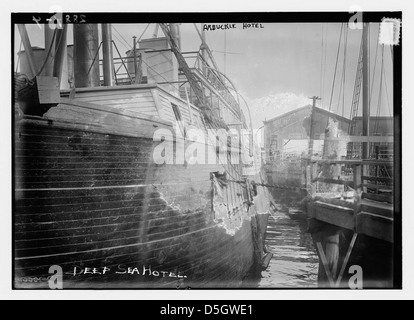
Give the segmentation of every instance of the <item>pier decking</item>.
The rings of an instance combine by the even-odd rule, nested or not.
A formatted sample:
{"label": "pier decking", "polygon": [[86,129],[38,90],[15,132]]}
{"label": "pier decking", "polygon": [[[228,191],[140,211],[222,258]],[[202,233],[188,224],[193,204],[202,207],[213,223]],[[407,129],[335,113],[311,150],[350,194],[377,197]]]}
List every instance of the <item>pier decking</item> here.
{"label": "pier decking", "polygon": [[[325,277],[330,287],[339,287],[359,235],[366,239],[392,244],[394,240],[394,220],[392,162],[379,160],[310,160],[306,167],[306,184],[310,197],[307,213],[309,230],[314,240],[320,260],[320,268],[324,270],[323,278]],[[344,234],[344,229],[350,236],[345,241],[339,236]],[[340,172],[340,176],[334,178],[327,173]],[[387,177],[380,173],[386,172]],[[340,270],[338,265],[342,262]]]}
{"label": "pier decking", "polygon": [[[314,200],[308,211],[308,218],[351,230],[357,233],[365,234],[369,236],[390,242],[393,242],[393,224],[394,216],[391,177],[381,177],[369,175],[370,167],[392,167],[393,163],[389,161],[363,160],[316,160],[309,163],[307,172],[311,175],[307,177],[308,188],[312,189],[311,194]],[[326,178],[320,176],[320,171],[317,167],[326,166],[341,166],[345,165],[353,173],[352,180]],[[353,189],[351,195],[352,199],[344,200],[350,193],[345,191],[341,194],[338,193],[334,194],[328,192],[324,193],[319,193],[317,189],[319,183],[336,184],[346,186]]]}

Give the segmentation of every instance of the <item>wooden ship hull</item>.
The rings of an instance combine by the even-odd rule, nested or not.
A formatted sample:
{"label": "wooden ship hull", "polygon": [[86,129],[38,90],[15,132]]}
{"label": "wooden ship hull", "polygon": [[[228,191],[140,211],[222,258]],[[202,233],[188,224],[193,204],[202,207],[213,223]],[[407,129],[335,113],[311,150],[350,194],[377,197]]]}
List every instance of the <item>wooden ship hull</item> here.
{"label": "wooden ship hull", "polygon": [[[161,141],[154,141],[154,133],[160,129],[175,132],[171,121],[165,121],[172,113],[171,102],[179,107],[184,117],[188,118],[188,110],[183,101],[156,86],[148,85],[137,85],[118,89],[99,90],[90,88],[79,90],[76,99],[62,99],[61,103],[51,108],[42,116],[23,116],[16,119],[14,137],[15,147],[14,180],[14,222],[15,286],[19,288],[32,287],[48,287],[49,267],[59,265],[63,271],[63,285],[70,288],[157,287],[237,287],[256,261],[261,258],[267,214],[267,208],[259,212],[253,203],[262,202],[266,208],[266,189],[259,187],[257,196],[250,194],[240,173],[241,166],[217,164],[156,164],[153,155]],[[217,194],[211,173],[226,171],[232,181]],[[173,136],[175,151],[180,139],[184,147],[194,142]],[[122,96],[123,105],[113,106],[118,94]],[[201,119],[200,111],[193,108],[193,118]],[[136,110],[127,107],[132,103],[136,103]],[[91,100],[100,100],[100,105]],[[163,119],[156,114],[164,114]]]}
{"label": "wooden ship hull", "polygon": [[[63,272],[63,288],[169,288],[238,287],[252,267],[261,266],[264,255],[264,237],[270,201],[265,187],[254,185],[253,180],[260,181],[259,171],[244,176],[241,157],[245,149],[241,132],[247,128],[241,109],[224,84],[223,78],[198,56],[199,68],[190,69],[178,48],[173,33],[176,27],[160,24],[167,37],[144,40],[139,52],[134,41],[133,55],[120,59],[128,74],[127,84],[115,85],[111,49],[111,26],[102,24],[104,80],[100,81],[99,64],[91,53],[98,55],[98,25],[74,26],[74,80],[76,87],[61,91],[55,73],[61,78],[65,41],[65,29],[58,31],[53,74],[36,76],[30,82],[24,74],[37,69],[32,62],[28,71],[15,76],[14,171],[14,287],[19,288],[47,287],[55,267]],[[29,58],[31,49],[24,26],[18,26]],[[238,140],[229,135],[230,129],[238,133]],[[129,64],[133,61],[134,76],[124,61]],[[177,85],[179,76],[182,81],[184,92]],[[137,59],[147,68],[138,68]],[[178,65],[184,74],[179,75]]]}

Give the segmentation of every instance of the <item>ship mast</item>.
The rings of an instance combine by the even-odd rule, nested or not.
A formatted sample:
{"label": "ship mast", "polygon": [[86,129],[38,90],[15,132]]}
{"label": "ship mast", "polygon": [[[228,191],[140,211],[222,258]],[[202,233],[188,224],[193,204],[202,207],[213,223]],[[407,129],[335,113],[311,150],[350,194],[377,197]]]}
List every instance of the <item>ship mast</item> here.
{"label": "ship mast", "polygon": [[316,100],[321,100],[321,98],[317,96],[311,96],[313,97],[309,97],[310,100],[311,98],[313,102],[311,111],[310,120],[310,130],[308,146],[308,153],[309,157],[312,157],[313,153],[314,136],[314,132],[313,121],[316,105]]}
{"label": "ship mast", "polygon": [[[368,38],[369,30],[368,23],[363,23],[363,33],[362,37],[363,37],[362,41],[363,45],[362,51],[363,77],[363,87],[362,120],[362,136],[369,136],[369,119],[370,115],[369,104],[369,80],[368,51]],[[369,155],[369,142],[362,142],[362,159],[368,159]]]}

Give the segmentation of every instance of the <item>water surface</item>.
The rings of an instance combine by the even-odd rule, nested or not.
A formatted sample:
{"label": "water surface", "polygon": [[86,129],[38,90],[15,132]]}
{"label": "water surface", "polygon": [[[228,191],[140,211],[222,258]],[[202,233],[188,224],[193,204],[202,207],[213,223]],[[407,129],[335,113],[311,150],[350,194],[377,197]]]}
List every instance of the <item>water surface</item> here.
{"label": "water surface", "polygon": [[260,274],[252,275],[245,279],[243,287],[268,288],[317,288],[318,261],[318,257],[311,238],[310,234],[306,232],[306,221],[296,217],[292,217],[281,211],[275,211],[269,218],[266,235],[265,243],[269,251],[273,252],[273,256],[267,269]]}

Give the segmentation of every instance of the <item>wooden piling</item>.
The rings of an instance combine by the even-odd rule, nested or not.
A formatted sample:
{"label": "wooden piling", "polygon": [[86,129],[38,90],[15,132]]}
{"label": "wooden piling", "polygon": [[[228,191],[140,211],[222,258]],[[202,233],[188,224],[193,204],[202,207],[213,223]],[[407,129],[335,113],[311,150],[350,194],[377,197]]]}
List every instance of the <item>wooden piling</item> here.
{"label": "wooden piling", "polygon": [[336,286],[336,281],[338,273],[339,264],[340,260],[340,228],[331,225],[325,224],[320,226],[318,232],[311,234],[316,247],[319,258],[318,287],[330,287],[332,288]]}

